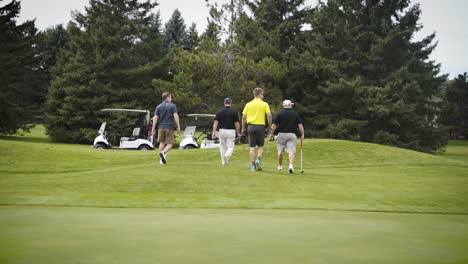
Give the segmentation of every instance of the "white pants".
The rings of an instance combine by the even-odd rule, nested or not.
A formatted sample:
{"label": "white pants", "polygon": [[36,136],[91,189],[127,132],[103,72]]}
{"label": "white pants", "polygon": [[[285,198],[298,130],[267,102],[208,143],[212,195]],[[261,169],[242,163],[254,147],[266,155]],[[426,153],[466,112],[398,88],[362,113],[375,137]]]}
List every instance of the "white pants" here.
{"label": "white pants", "polygon": [[236,132],[235,129],[220,129],[219,131],[220,147],[221,161],[222,159],[223,164],[228,162],[234,150]]}

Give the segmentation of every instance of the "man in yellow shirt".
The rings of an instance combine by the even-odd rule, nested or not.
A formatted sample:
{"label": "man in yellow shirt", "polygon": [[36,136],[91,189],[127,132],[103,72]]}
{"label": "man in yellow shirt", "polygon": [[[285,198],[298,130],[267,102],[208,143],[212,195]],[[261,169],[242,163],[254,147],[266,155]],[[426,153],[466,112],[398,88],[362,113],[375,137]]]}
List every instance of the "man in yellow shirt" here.
{"label": "man in yellow shirt", "polygon": [[[264,95],[263,89],[259,88],[255,88],[253,91],[254,99],[248,103],[246,105],[243,111],[242,124],[242,133],[244,136],[247,134],[250,148],[249,153],[252,164],[251,171],[259,171],[263,169],[263,165],[261,159],[263,152],[264,141],[265,133],[265,117],[266,115],[268,123],[266,127],[270,127],[272,119],[272,115],[268,103],[263,101]],[[257,145],[258,147],[257,154],[255,149]]]}

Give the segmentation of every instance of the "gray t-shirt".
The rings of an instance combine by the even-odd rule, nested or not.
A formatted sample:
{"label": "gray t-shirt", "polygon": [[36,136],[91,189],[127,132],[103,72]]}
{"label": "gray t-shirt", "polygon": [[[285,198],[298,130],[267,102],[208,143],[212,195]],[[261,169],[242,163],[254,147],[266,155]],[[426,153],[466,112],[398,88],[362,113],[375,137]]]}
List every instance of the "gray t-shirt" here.
{"label": "gray t-shirt", "polygon": [[155,115],[157,115],[159,119],[159,128],[174,130],[175,130],[174,121],[174,113],[177,113],[177,109],[176,105],[167,101],[164,101],[156,107],[154,116]]}

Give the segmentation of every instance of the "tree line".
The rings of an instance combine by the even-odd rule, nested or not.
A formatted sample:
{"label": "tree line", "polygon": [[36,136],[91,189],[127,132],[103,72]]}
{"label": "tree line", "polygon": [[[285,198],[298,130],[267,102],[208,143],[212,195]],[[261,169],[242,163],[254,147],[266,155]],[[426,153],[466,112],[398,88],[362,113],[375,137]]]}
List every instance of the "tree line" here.
{"label": "tree line", "polygon": [[[440,64],[428,58],[436,46],[434,33],[416,42],[414,36],[421,28],[419,7],[408,0],[329,0],[312,7],[306,5],[304,0],[232,0],[220,5],[213,1],[205,1],[210,8],[207,28],[199,35],[194,24],[187,27],[180,12],[176,9],[169,21],[162,24],[155,0],[90,0],[83,13],[73,12],[73,19],[66,26],[58,25],[39,32],[31,20],[19,25],[16,21],[20,11],[20,0],[0,1],[0,69],[0,135],[28,131],[33,116],[45,116],[47,133],[56,142],[90,143],[100,124],[106,117],[100,108],[132,108],[153,110],[164,91],[172,91],[182,117],[189,113],[215,113],[221,106],[223,97],[231,97],[240,111],[250,99],[253,87],[264,87],[267,101],[274,111],[280,110],[282,99],[292,99],[303,119],[307,137],[332,138],[378,143],[428,152],[440,152],[447,144],[449,129],[458,128],[466,117],[465,104],[468,100],[468,79],[466,73],[450,80],[440,72]],[[120,115],[113,123],[131,126],[129,119]],[[443,101],[432,100],[439,96]]]}

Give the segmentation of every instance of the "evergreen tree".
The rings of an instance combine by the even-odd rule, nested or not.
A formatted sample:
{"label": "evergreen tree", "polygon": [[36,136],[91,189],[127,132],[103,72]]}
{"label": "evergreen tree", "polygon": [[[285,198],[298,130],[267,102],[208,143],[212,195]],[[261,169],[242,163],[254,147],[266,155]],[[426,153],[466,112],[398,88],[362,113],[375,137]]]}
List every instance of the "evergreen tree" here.
{"label": "evergreen tree", "polygon": [[468,136],[468,74],[465,72],[464,74],[460,74],[455,78],[447,83],[445,91],[443,98],[444,99],[442,111],[440,116],[440,120],[443,125],[451,129],[452,133],[452,136],[459,135],[466,137]]}
{"label": "evergreen tree", "polygon": [[42,55],[41,53],[42,61],[42,66],[47,73],[50,74],[52,73],[52,69],[57,63],[60,52],[67,44],[69,40],[69,36],[67,31],[61,24],[47,29],[43,32],[41,32],[41,36],[43,40]]}
{"label": "evergreen tree", "polygon": [[300,37],[301,37],[301,29],[305,22],[306,17],[310,14],[311,10],[305,4],[305,0],[256,0],[252,1],[240,1],[239,5],[246,4],[250,12],[240,12],[238,20],[235,22],[236,42],[244,49],[248,55],[256,60],[266,57],[271,57],[280,62],[284,62],[285,54],[292,46],[301,45]]}
{"label": "evergreen tree", "polygon": [[31,116],[32,103],[34,104],[37,91],[39,88],[35,86],[36,78],[41,77],[41,71],[35,53],[35,48],[37,40],[36,36],[37,30],[34,25],[34,21],[28,21],[22,24],[17,25],[16,18],[20,11],[20,2],[14,0],[0,7],[0,95],[0,134],[13,134],[19,131],[28,131],[31,126],[27,124]]}
{"label": "evergreen tree", "polygon": [[203,34],[202,33],[202,38],[214,40],[219,43],[220,41],[220,36],[221,34],[219,25],[213,21],[211,19],[207,18],[207,22],[208,22],[207,26]]}
{"label": "evergreen tree", "polygon": [[202,34],[200,40],[200,45],[203,50],[213,50],[213,51],[219,48],[221,43],[220,35],[221,35],[220,31],[220,27],[213,21],[211,19],[207,18],[207,22],[208,22],[207,26],[205,30]]}
{"label": "evergreen tree", "polygon": [[431,106],[430,100],[439,90],[446,77],[439,75],[439,66],[428,58],[435,46],[431,43],[436,35],[433,34],[418,42],[413,42],[412,37],[420,28],[418,23],[420,12],[419,5],[410,6],[409,0],[356,1],[350,0],[331,0],[319,5],[314,15],[309,18],[312,28],[305,52],[291,51],[294,56],[290,56],[291,71],[288,80],[289,94],[299,101],[301,108],[306,114],[306,122],[315,131],[314,136],[358,140],[398,146],[423,151],[437,151],[443,148],[446,143],[445,133],[432,126],[436,108]]}
{"label": "evergreen tree", "polygon": [[196,24],[194,23],[193,22],[187,33],[185,44],[185,46],[187,49],[188,50],[193,50],[199,47],[200,42],[200,38],[196,29]]}
{"label": "evergreen tree", "polygon": [[210,6],[210,12],[211,22],[216,24],[220,34],[225,36],[224,38],[227,45],[232,45],[236,36],[235,25],[238,22],[241,15],[245,14],[244,8],[247,0],[230,0],[229,2],[223,3],[220,7],[217,2],[210,3],[209,0],[205,0],[209,8]]}
{"label": "evergreen tree", "polygon": [[157,88],[160,94],[167,90],[173,92],[174,96],[174,100],[178,105],[179,113],[215,113],[222,105],[223,100],[226,96],[232,98],[237,109],[241,110],[248,101],[252,100],[252,90],[256,87],[263,87],[266,91],[266,101],[270,103],[273,109],[278,109],[281,104],[281,90],[279,89],[278,82],[284,75],[284,70],[282,66],[270,58],[265,58],[258,62],[241,56],[235,56],[228,58],[228,52],[219,47],[216,51],[199,49],[194,52],[189,52],[179,48],[173,50],[174,53],[171,71],[174,73],[174,79],[170,82],[158,79],[153,80],[153,85]]}
{"label": "evergreen tree", "polygon": [[52,70],[57,62],[60,51],[64,48],[68,41],[68,32],[60,25],[57,26],[48,29],[43,32],[39,32],[36,37],[37,40],[34,49],[36,69],[35,74],[30,78],[31,82],[29,86],[35,88],[29,104],[31,105],[34,115],[43,118],[43,110],[45,104],[48,91],[52,77]]}
{"label": "evergreen tree", "polygon": [[[159,15],[151,14],[151,10],[156,4],[150,1],[124,0],[113,1],[109,0],[91,0],[85,14],[74,13],[74,22],[70,22],[67,29],[71,38],[67,47],[62,51],[59,61],[54,69],[54,78],[49,91],[46,112],[49,123],[47,129],[49,135],[56,141],[89,143],[96,135],[96,131],[103,116],[99,110],[103,108],[152,108],[154,103],[154,90],[151,84],[151,79],[156,77],[163,78],[167,73],[167,67],[163,58],[166,54],[160,27]],[[127,120],[123,117],[115,121],[122,124],[130,125]]]}
{"label": "evergreen tree", "polygon": [[166,45],[168,48],[177,47],[187,48],[186,45],[187,34],[186,30],[186,26],[179,10],[176,9],[169,20],[165,25],[165,30],[164,30],[166,38]]}

